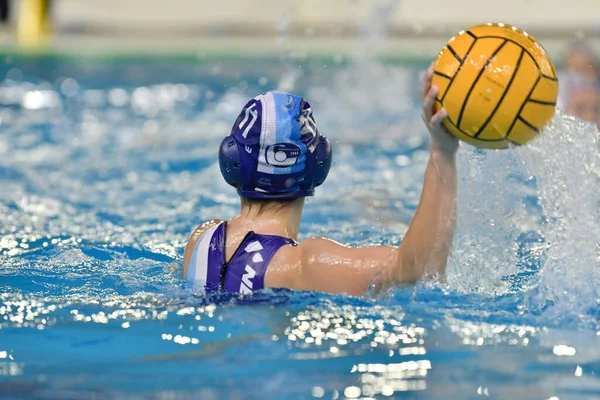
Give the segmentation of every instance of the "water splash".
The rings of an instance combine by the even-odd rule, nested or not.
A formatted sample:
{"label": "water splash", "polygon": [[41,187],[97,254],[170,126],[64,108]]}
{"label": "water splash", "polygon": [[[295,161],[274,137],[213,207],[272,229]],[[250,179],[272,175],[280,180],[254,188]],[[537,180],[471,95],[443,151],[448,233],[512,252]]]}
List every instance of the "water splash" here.
{"label": "water splash", "polygon": [[597,245],[600,234],[599,216],[600,192],[598,185],[598,131],[594,126],[558,111],[551,124],[538,139],[525,146],[505,151],[481,151],[466,145],[458,154],[459,173],[458,225],[453,254],[449,267],[449,285],[462,291],[496,295],[518,291],[525,294],[522,312],[543,313],[551,320],[561,316],[575,320],[582,320],[595,310],[600,293],[600,274],[596,271],[599,263]]}
{"label": "water splash", "polygon": [[[448,275],[453,291],[435,287],[398,289],[387,299],[359,299],[310,293],[268,291],[239,302],[232,294],[221,299],[197,297],[182,288],[177,260],[191,228],[206,219],[231,214],[238,205],[233,192],[221,179],[213,152],[242,102],[258,89],[223,88],[187,85],[191,93],[197,90],[202,101],[183,101],[167,113],[150,116],[123,105],[89,106],[84,96],[64,98],[64,110],[55,112],[14,108],[11,122],[1,122],[8,128],[0,139],[0,237],[0,318],[5,340],[0,348],[0,372],[8,365],[21,382],[38,382],[20,397],[44,398],[38,392],[57,394],[56,390],[83,391],[89,383],[106,389],[105,398],[133,398],[129,395],[112,395],[116,389],[129,387],[132,375],[148,377],[142,384],[154,391],[170,387],[174,368],[181,367],[188,383],[198,379],[184,363],[126,363],[156,354],[174,355],[189,352],[201,356],[194,364],[213,375],[204,376],[208,392],[194,397],[228,398],[229,388],[209,386],[223,376],[258,371],[263,375],[235,381],[237,391],[250,393],[257,380],[267,376],[273,391],[285,391],[293,379],[303,398],[314,386],[314,376],[298,381],[297,363],[287,361],[304,357],[305,370],[317,371],[328,397],[364,378],[389,380],[415,359],[430,360],[435,373],[426,378],[431,397],[443,397],[436,387],[471,396],[482,378],[491,377],[490,393],[505,398],[526,386],[542,399],[556,395],[557,383],[535,385],[537,380],[570,377],[580,364],[585,377],[597,376],[596,331],[579,335],[570,323],[558,323],[570,340],[547,336],[550,318],[562,310],[570,319],[592,313],[595,302],[593,254],[584,248],[593,238],[596,226],[588,221],[582,233],[569,210],[579,218],[595,206],[593,171],[556,173],[562,162],[571,169],[592,164],[596,138],[556,150],[556,144],[537,143],[507,152],[481,152],[465,147],[459,155],[461,186],[456,252]],[[372,142],[366,145],[340,144],[336,147],[336,167],[312,205],[307,208],[306,235],[325,235],[352,245],[396,243],[403,228],[391,224],[410,220],[419,198],[427,157],[427,135],[414,104],[407,114],[382,113],[378,103],[365,103],[365,112],[331,101],[322,111],[323,115],[339,113],[345,118],[334,127],[351,128]],[[386,72],[378,78],[396,96],[417,80],[410,69],[410,82],[392,79],[401,68],[379,66]],[[570,345],[586,359],[552,356],[552,346]],[[379,128],[386,126],[386,115],[402,129],[388,130],[395,135],[381,141]],[[579,128],[563,121],[550,132],[571,132],[574,142]],[[82,91],[88,90],[85,71],[73,75]],[[362,395],[376,394],[379,389],[364,381]],[[236,64],[240,74],[251,83],[254,74]],[[337,128],[329,137],[343,141],[347,132]],[[573,301],[563,291],[576,289],[581,296]],[[553,191],[560,180],[572,194]],[[536,311],[520,316],[518,306],[526,296],[525,311]],[[575,254],[568,245],[579,238],[583,241]],[[578,198],[571,196],[577,185],[585,185]],[[317,73],[305,85],[319,87]],[[158,82],[168,75],[153,67]],[[369,88],[360,88],[367,97],[376,96]],[[546,311],[548,318],[537,318],[537,310]],[[116,372],[98,377],[97,370]],[[335,91],[334,79],[324,86]],[[405,101],[416,99],[412,90]],[[546,294],[554,305],[547,308]],[[130,391],[139,391],[140,381]]]}
{"label": "water splash", "polygon": [[519,236],[536,226],[536,215],[538,211],[526,201],[532,194],[531,184],[523,165],[514,151],[494,152],[481,151],[465,145],[459,152],[457,161],[459,174],[459,185],[457,215],[457,230],[452,257],[449,264],[449,283],[460,290],[473,291],[485,294],[500,294],[509,292],[512,287],[505,277],[517,273]]}
{"label": "water splash", "polygon": [[[364,132],[377,132],[377,139],[414,138],[413,132],[421,123],[420,118],[416,118],[413,111],[414,87],[413,72],[410,68],[386,65],[376,59],[381,48],[386,42],[386,38],[394,17],[401,10],[402,0],[381,0],[373,2],[370,16],[366,20],[346,68],[337,71],[331,78],[331,83],[324,85],[312,85],[308,91],[308,95],[318,107],[327,110],[327,114],[319,115],[318,123],[323,131],[336,132],[342,135],[345,143],[373,142],[373,137]],[[403,130],[396,126],[399,118],[403,119]],[[406,128],[404,121],[410,125]]]}
{"label": "water splash", "polygon": [[544,212],[545,219],[540,228],[540,233],[547,245],[546,260],[539,273],[540,291],[533,296],[533,304],[549,304],[552,315],[558,316],[567,311],[571,314],[584,313],[595,307],[600,294],[600,280],[598,250],[598,241],[600,237],[599,213],[600,199],[600,188],[598,184],[598,168],[600,161],[598,150],[598,131],[596,127],[559,111],[549,128],[528,148],[517,149],[519,154],[531,172],[536,175],[540,204]]}

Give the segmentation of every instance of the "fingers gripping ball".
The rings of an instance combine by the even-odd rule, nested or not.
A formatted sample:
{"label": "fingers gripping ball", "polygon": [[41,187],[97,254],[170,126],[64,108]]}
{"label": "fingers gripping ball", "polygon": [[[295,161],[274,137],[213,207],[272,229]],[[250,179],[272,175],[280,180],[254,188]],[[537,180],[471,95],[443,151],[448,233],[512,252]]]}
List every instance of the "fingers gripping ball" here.
{"label": "fingers gripping ball", "polygon": [[441,51],[435,63],[432,84],[439,86],[434,111],[444,106],[449,116],[444,122],[445,127],[456,137],[477,147],[496,149],[508,148],[510,142],[521,146],[536,137],[551,119],[555,111],[558,92],[558,80],[553,62],[539,42],[525,32],[510,25],[490,24],[472,27],[455,35]]}

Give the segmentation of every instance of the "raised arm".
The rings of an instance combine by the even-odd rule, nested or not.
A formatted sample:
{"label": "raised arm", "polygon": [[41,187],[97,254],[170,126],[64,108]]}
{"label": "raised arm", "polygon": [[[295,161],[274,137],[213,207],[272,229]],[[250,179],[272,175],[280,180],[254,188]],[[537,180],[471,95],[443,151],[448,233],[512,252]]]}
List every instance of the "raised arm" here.
{"label": "raised arm", "polygon": [[412,271],[415,276],[420,277],[424,274],[432,274],[443,275],[449,254],[455,229],[456,218],[457,175],[456,170],[455,155],[458,148],[458,140],[447,132],[443,127],[442,122],[447,116],[446,110],[442,108],[433,116],[433,107],[438,91],[438,87],[431,87],[431,80],[434,68],[430,67],[424,77],[421,91],[422,103],[422,117],[431,135],[431,143],[430,156],[426,170],[422,194],[419,205],[413,219],[396,255],[396,265],[402,269]]}
{"label": "raised arm", "polygon": [[429,67],[424,77],[421,91],[422,105],[422,116],[431,136],[430,158],[426,170],[422,194],[416,213],[402,242],[398,247],[378,246],[359,248],[350,248],[325,239],[313,239],[303,242],[300,247],[302,268],[301,279],[296,280],[299,289],[321,290],[333,292],[345,292],[351,294],[360,294],[366,291],[370,283],[378,286],[387,285],[414,283],[424,275],[444,275],[455,228],[457,183],[455,156],[458,146],[458,140],[452,136],[443,128],[442,123],[448,114],[443,108],[433,115],[433,107],[437,92],[437,87],[431,87],[433,68]]}

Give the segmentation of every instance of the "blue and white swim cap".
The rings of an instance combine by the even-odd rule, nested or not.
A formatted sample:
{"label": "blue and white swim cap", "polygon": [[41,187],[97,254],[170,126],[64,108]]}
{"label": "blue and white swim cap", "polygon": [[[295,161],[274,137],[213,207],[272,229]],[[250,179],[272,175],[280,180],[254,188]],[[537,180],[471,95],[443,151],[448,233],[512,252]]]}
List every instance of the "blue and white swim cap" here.
{"label": "blue and white swim cap", "polygon": [[315,188],[324,182],[330,169],[332,157],[331,145],[326,137],[319,135],[310,104],[301,97],[286,93],[271,91],[256,97],[247,103],[235,122],[231,132],[221,143],[219,157],[221,171],[226,181],[238,190],[239,195],[247,198],[280,199],[312,196]]}

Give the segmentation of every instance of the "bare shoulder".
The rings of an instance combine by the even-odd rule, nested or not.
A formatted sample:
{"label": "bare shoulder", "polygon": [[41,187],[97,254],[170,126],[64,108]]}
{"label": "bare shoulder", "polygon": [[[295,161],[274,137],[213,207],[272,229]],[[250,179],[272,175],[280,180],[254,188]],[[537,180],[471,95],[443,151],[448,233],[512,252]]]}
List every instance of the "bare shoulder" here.
{"label": "bare shoulder", "polygon": [[305,264],[339,262],[343,260],[348,262],[372,260],[372,261],[379,262],[389,257],[395,248],[388,246],[383,246],[379,245],[354,247],[343,244],[331,239],[322,237],[313,237],[304,241],[299,245]]}
{"label": "bare shoulder", "polygon": [[295,245],[289,245],[281,247],[275,254],[270,263],[265,276],[265,286],[275,288],[286,288],[298,290],[304,289],[302,282],[303,266],[306,262],[305,259],[307,255],[314,255],[318,254],[318,250],[330,242],[336,243],[323,238],[311,238],[303,241]]}
{"label": "bare shoulder", "polygon": [[319,253],[324,250],[333,250],[350,249],[351,247],[343,244],[331,239],[322,237],[312,237],[301,242],[299,246],[304,254],[306,256],[311,257]]}
{"label": "bare shoulder", "polygon": [[392,254],[395,248],[383,246],[351,247],[326,238],[316,237],[302,241],[298,246],[286,246],[278,251],[271,263],[274,267],[270,279],[266,282],[268,286],[277,287],[286,287],[298,290],[311,290],[358,295],[365,293],[370,282],[380,265],[386,261]]}
{"label": "bare shoulder", "polygon": [[203,235],[205,231],[219,224],[224,221],[217,219],[213,219],[215,220],[210,220],[205,222],[196,228],[193,232],[190,238],[190,241],[196,241]]}
{"label": "bare shoulder", "polygon": [[205,222],[196,228],[192,233],[189,239],[185,249],[184,256],[184,277],[186,276],[188,267],[192,254],[197,242],[207,230],[221,223],[223,221],[216,219]]}
{"label": "bare shoulder", "polygon": [[303,241],[293,246],[284,246],[278,250],[273,258],[272,263],[275,268],[269,268],[276,271],[282,270],[287,272],[292,271],[294,275],[299,274],[304,266],[314,261],[320,256],[329,254],[334,251],[339,247],[348,247],[329,239],[314,237]]}

